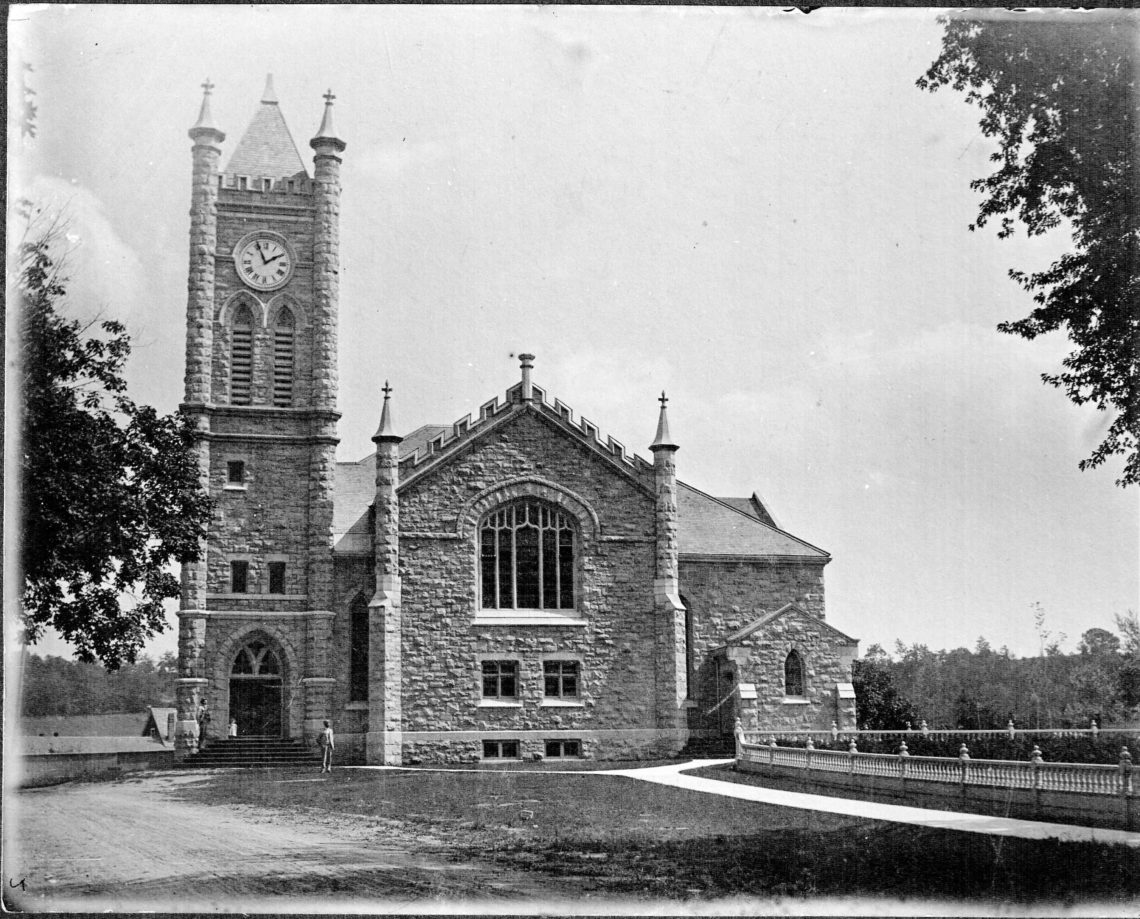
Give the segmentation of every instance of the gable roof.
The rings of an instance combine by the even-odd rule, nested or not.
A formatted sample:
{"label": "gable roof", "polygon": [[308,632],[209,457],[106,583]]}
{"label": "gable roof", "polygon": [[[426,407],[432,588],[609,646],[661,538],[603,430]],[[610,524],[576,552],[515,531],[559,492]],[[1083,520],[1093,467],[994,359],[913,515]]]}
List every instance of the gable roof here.
{"label": "gable roof", "polygon": [[728,636],[720,648],[739,643],[754,633],[761,630],[775,620],[785,616],[790,616],[807,620],[812,625],[830,633],[837,639],[843,643],[853,645],[858,644],[858,640],[851,637],[842,632],[824,620],[809,613],[796,603],[789,603],[775,611],[763,615],[749,624]]}
{"label": "gable roof", "polygon": [[830,558],[827,552],[762,521],[759,517],[741,510],[736,503],[731,504],[708,495],[682,482],[678,482],[678,520],[680,552],[683,556],[771,557],[775,556],[825,560]]}
{"label": "gable roof", "polygon": [[303,174],[307,176],[307,170],[276,101],[262,100],[253,118],[232,154],[223,172],[230,175],[243,175],[276,179]]}
{"label": "gable roof", "polygon": [[[559,399],[548,403],[546,391],[532,383],[532,402],[521,400],[521,382],[506,391],[506,401],[501,403],[497,397],[483,404],[475,421],[470,414],[450,425],[424,425],[405,437],[400,446],[400,490],[449,462],[512,418],[528,412],[562,432],[647,491],[654,492],[654,464],[626,450],[625,445],[610,436],[603,442],[597,426],[582,416],[575,420],[573,409]],[[683,558],[755,559],[793,559],[827,564],[830,554],[779,529],[755,492],[751,498],[718,499],[678,481],[679,552]],[[336,472],[333,533],[337,553],[369,553],[372,549],[372,525],[368,514],[375,495],[374,453],[356,463],[337,463]]]}

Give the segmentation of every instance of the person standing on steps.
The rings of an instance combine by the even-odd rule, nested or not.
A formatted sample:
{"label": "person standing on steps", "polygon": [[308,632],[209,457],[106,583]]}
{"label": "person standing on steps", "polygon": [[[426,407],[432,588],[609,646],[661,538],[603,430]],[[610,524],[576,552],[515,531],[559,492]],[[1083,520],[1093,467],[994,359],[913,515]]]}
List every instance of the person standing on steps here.
{"label": "person standing on steps", "polygon": [[204,697],[200,702],[197,714],[197,719],[199,731],[199,736],[198,747],[200,751],[204,750],[206,746],[207,736],[211,717],[207,701]]}
{"label": "person standing on steps", "polygon": [[318,742],[322,749],[323,753],[321,773],[331,773],[331,768],[332,752],[335,746],[333,733],[329,721],[325,720],[323,730],[319,737]]}
{"label": "person standing on steps", "polygon": [[238,726],[235,718],[231,718],[231,721],[229,727],[228,736],[231,738],[236,738],[238,735]]}

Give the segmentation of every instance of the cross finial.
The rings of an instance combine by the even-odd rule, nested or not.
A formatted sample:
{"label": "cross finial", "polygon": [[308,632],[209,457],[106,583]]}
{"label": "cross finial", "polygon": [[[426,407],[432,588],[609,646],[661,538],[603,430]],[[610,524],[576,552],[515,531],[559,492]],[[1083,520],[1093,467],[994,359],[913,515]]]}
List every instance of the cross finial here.
{"label": "cross finial", "polygon": [[323,97],[328,105],[332,104],[336,97],[330,88]]}
{"label": "cross finial", "polygon": [[388,399],[391,392],[393,391],[389,384],[388,380],[385,380],[384,386],[382,387],[382,391],[386,400]]}
{"label": "cross finial", "polygon": [[211,94],[212,90],[215,86],[211,81],[209,77],[207,77],[204,83],[201,85],[204,90],[206,95]]}
{"label": "cross finial", "polygon": [[663,409],[665,407],[668,399],[663,389],[661,395],[658,400],[661,404]]}

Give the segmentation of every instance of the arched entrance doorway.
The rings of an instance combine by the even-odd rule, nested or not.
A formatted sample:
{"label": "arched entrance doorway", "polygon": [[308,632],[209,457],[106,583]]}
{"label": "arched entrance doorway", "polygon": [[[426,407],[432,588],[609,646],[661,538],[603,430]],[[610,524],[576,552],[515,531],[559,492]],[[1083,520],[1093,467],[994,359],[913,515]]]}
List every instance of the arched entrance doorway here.
{"label": "arched entrance doorway", "polygon": [[282,675],[279,655],[263,640],[253,637],[238,650],[232,665],[229,684],[229,716],[237,722],[239,736],[258,735],[282,736]]}

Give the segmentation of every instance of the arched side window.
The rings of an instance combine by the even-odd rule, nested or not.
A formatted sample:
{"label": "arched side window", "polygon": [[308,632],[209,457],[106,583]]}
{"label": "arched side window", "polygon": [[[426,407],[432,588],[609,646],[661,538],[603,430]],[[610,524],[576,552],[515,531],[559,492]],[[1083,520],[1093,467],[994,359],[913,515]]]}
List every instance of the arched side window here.
{"label": "arched side window", "polygon": [[253,314],[248,304],[243,303],[235,311],[231,333],[230,402],[236,405],[249,405],[251,401],[253,357]]}
{"label": "arched side window", "polygon": [[274,651],[261,641],[253,640],[242,647],[235,657],[231,671],[231,676],[267,677],[265,676],[279,677],[281,673],[280,663]]}
{"label": "arched side window", "polygon": [[350,657],[349,702],[368,702],[369,628],[369,608],[363,597],[358,597],[350,606]]}
{"label": "arched side window", "polygon": [[292,312],[284,306],[278,313],[274,326],[273,405],[279,407],[291,407],[293,399],[294,358],[295,356],[295,319]]}
{"label": "arched side window", "polygon": [[806,696],[803,661],[797,650],[791,650],[787,656],[784,667],[785,695],[790,696]]}
{"label": "arched side window", "polygon": [[570,515],[536,500],[524,500],[500,507],[485,516],[480,525],[480,567],[482,608],[489,609],[565,610],[574,608],[575,532]]}

